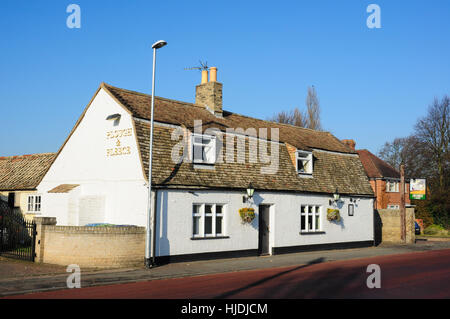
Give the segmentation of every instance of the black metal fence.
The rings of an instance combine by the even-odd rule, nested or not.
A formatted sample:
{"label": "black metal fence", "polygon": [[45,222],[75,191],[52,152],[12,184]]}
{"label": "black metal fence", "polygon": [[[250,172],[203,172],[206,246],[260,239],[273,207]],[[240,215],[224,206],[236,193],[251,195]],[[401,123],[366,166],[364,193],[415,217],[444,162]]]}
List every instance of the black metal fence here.
{"label": "black metal fence", "polygon": [[34,261],[35,255],[36,224],[34,222],[25,220],[22,214],[14,212],[14,210],[5,202],[0,200],[0,254],[1,256],[25,260]]}

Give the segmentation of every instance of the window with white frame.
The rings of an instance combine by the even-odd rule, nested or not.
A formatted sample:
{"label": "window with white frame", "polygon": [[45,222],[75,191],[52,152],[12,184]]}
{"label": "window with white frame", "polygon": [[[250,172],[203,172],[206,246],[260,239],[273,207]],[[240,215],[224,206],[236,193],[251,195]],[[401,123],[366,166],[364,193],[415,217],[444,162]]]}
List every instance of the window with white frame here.
{"label": "window with white frame", "polygon": [[300,214],[300,230],[302,233],[311,232],[319,232],[322,230],[321,221],[321,213],[322,207],[315,205],[301,205]]}
{"label": "window with white frame", "polygon": [[225,232],[224,218],[225,212],[225,205],[221,204],[193,204],[193,237],[198,238],[219,237],[224,236]]}
{"label": "window with white frame", "polygon": [[397,204],[388,204],[387,207],[387,209],[399,209],[400,206]]}
{"label": "window with white frame", "polygon": [[399,192],[399,182],[393,181],[387,181],[386,184],[386,191],[389,192]]}
{"label": "window with white frame", "polygon": [[312,174],[313,172],[313,159],[312,152],[301,151],[297,151],[296,156],[297,168],[297,172],[300,174]]}
{"label": "window with white frame", "polygon": [[31,195],[29,196],[28,197],[28,212],[40,212],[41,210],[41,196],[39,195]]}
{"label": "window with white frame", "polygon": [[216,137],[214,136],[205,135],[193,134],[192,140],[193,152],[193,162],[201,164],[214,164],[216,160]]}
{"label": "window with white frame", "polygon": [[193,206],[193,236],[198,236],[200,235],[200,231],[201,213],[201,205],[195,204]]}

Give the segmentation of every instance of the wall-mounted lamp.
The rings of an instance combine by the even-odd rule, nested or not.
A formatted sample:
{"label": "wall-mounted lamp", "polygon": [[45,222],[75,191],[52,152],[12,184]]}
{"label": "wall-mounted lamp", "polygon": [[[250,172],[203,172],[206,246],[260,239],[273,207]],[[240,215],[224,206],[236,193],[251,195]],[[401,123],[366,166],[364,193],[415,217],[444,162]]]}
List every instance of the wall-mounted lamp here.
{"label": "wall-mounted lamp", "polygon": [[333,205],[331,204],[335,203],[339,202],[340,198],[339,191],[338,193],[338,188],[336,188],[335,193],[333,195],[333,199],[330,199],[329,201],[329,205]]}
{"label": "wall-mounted lamp", "polygon": [[246,190],[246,192],[247,194],[243,196],[243,203],[247,202],[247,201],[253,197],[254,191],[254,187],[253,189],[252,183],[250,183]]}

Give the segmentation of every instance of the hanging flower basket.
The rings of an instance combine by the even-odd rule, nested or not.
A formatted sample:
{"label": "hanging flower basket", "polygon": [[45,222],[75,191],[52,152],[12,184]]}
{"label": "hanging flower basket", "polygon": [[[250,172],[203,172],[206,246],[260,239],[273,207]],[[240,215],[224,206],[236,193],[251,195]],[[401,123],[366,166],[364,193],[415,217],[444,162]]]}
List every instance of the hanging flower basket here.
{"label": "hanging flower basket", "polygon": [[327,209],[327,219],[330,221],[334,221],[339,222],[341,219],[339,209]]}
{"label": "hanging flower basket", "polygon": [[243,223],[251,223],[255,217],[255,213],[254,208],[240,208],[239,211],[240,216]]}

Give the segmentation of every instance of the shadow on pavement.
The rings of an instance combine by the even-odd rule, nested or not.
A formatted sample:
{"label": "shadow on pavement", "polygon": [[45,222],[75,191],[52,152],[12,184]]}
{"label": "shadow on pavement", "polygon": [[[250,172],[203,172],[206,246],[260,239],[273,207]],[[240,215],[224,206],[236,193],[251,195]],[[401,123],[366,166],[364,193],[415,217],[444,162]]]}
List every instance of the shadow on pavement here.
{"label": "shadow on pavement", "polygon": [[296,272],[297,270],[304,269],[310,266],[324,262],[325,258],[318,258],[306,264],[272,275],[240,288],[229,291],[214,297],[215,299],[232,298],[253,298],[256,294],[258,298],[267,299],[300,299],[319,298],[323,299],[344,298],[365,298],[362,292],[366,292],[367,288],[366,284],[367,274],[364,267],[335,267],[331,265],[320,270],[308,272]]}
{"label": "shadow on pavement", "polygon": [[265,278],[257,281],[253,283],[237,289],[229,291],[214,297],[214,299],[220,299],[229,298],[246,290],[253,288],[269,281],[277,278],[300,269],[305,268],[311,265],[322,263],[325,259],[321,257],[311,261],[307,264],[305,265],[301,265],[292,269],[287,270]]}

